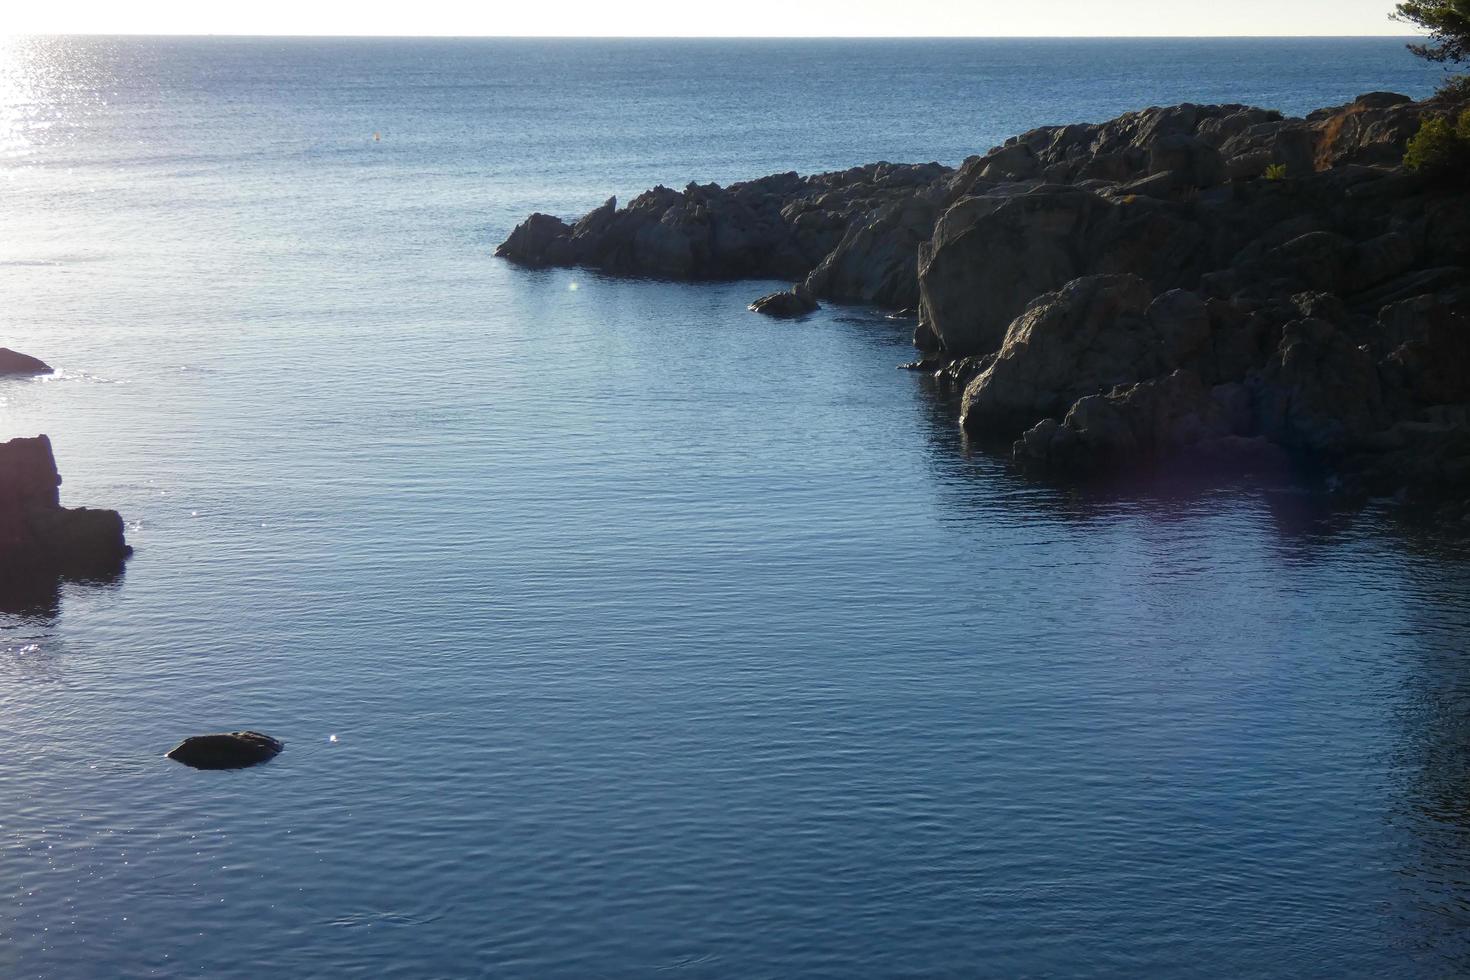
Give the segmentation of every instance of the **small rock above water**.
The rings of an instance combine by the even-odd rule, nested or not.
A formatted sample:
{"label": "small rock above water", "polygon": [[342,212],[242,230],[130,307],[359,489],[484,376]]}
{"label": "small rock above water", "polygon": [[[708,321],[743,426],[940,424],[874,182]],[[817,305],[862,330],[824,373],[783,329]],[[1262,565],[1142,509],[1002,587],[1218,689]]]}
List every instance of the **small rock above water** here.
{"label": "small rock above water", "polygon": [[47,375],[53,373],[53,368],[37,358],[6,348],[0,348],[0,375]]}
{"label": "small rock above water", "polygon": [[761,297],[750,304],[749,309],[754,312],[780,318],[795,318],[811,313],[820,308],[818,303],[808,294],[799,290],[790,290],[772,293]]}
{"label": "small rock above water", "polygon": [[32,438],[17,438],[0,444],[0,585],[33,583],[44,575],[71,578],[105,578],[119,573],[132,550],[125,542],[123,521],[117,511],[61,507],[59,497],[60,480],[49,439],[43,435]]}
{"label": "small rock above water", "polygon": [[262,733],[247,730],[189,737],[167,753],[166,757],[194,768],[212,770],[245,768],[270,760],[283,750],[285,743]]}

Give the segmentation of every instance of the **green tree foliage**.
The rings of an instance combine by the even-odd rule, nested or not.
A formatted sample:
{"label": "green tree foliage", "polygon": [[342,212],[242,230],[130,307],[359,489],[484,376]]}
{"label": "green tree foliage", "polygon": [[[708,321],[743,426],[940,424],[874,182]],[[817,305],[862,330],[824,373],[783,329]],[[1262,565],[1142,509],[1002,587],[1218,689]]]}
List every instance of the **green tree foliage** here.
{"label": "green tree foliage", "polygon": [[1439,94],[1454,103],[1463,103],[1470,102],[1470,74],[1451,75],[1438,89]]}
{"label": "green tree foliage", "polygon": [[1470,60],[1470,0],[1406,0],[1396,5],[1394,19],[1417,25],[1431,33],[1427,43],[1410,45],[1410,49],[1420,56],[1436,62],[1462,62]]}
{"label": "green tree foliage", "polygon": [[1418,133],[1408,142],[1404,163],[1408,169],[1432,178],[1462,180],[1470,176],[1470,109],[1466,109],[1456,122],[1445,116],[1433,116],[1425,118]]}

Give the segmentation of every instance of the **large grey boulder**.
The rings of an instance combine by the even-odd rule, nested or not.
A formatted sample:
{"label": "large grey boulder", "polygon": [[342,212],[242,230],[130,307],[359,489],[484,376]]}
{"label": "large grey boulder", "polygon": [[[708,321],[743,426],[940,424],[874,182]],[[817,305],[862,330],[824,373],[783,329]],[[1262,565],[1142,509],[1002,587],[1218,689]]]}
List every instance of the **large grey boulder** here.
{"label": "large grey boulder", "polygon": [[1084,265],[1083,244],[1099,213],[1113,206],[1092,193],[1071,188],[1048,187],[1020,196],[979,196],[959,201],[938,220],[931,241],[920,246],[918,257],[922,318],[944,349],[955,356],[987,353],[999,349],[1011,322],[1036,298],[1079,276]]}
{"label": "large grey boulder", "polygon": [[1020,194],[988,194],[960,200],[940,217],[931,240],[919,249],[921,316],[940,348],[957,358],[997,351],[1012,320],[1034,299],[1088,274],[1135,273],[1161,289],[1190,284],[1205,269],[1209,256],[1207,229],[1180,206],[1140,197],[1111,201],[1097,194],[1071,186],[1041,185]]}
{"label": "large grey boulder", "polygon": [[1424,110],[1408,96],[1395,93],[1376,92],[1362,95],[1346,106],[1320,110],[1309,115],[1306,120],[1315,126],[1318,138],[1315,163],[1318,169],[1354,164],[1395,165],[1402,160],[1408,140],[1419,130]]}
{"label": "large grey boulder", "polygon": [[930,238],[938,215],[938,207],[929,197],[918,196],[883,207],[870,221],[852,223],[838,244],[808,276],[804,283],[807,293],[840,301],[870,303],[891,308],[913,308],[919,304],[918,267],[918,247]]}
{"label": "large grey boulder", "polygon": [[1193,135],[1176,134],[1154,140],[1149,147],[1148,172],[1153,175],[1169,174],[1178,186],[1198,189],[1212,187],[1224,181],[1226,172],[1223,159],[1216,148]]}
{"label": "large grey boulder", "polygon": [[1470,287],[1463,292],[1423,295],[1383,307],[1379,314],[1375,331],[1386,340],[1390,349],[1381,366],[1384,381],[1413,405],[1470,404]]}
{"label": "large grey boulder", "polygon": [[1367,436],[1386,426],[1380,379],[1370,353],[1328,320],[1310,317],[1288,323],[1283,329],[1281,342],[1260,376],[1258,427],[1262,433],[1281,445],[1328,455],[1337,455],[1361,446]]}
{"label": "large grey boulder", "polygon": [[[1061,422],[1049,418],[1029,429],[1013,448],[1014,458],[1025,464],[1055,471],[1090,473],[1131,467],[1164,460],[1201,445],[1240,437],[1232,428],[1229,410],[1192,372],[1180,369],[1161,377],[1078,399]],[[1232,441],[1232,448],[1246,444]]]}
{"label": "large grey boulder", "polygon": [[1124,274],[1089,276],[1072,281],[1057,292],[1041,297],[1010,325],[998,356],[965,390],[961,423],[972,434],[1011,436],[1043,418],[1058,415],[1079,398],[1166,373],[1203,355],[1210,341],[1210,321],[1204,303],[1191,293],[1167,293],[1155,301],[1151,288],[1139,277]]}

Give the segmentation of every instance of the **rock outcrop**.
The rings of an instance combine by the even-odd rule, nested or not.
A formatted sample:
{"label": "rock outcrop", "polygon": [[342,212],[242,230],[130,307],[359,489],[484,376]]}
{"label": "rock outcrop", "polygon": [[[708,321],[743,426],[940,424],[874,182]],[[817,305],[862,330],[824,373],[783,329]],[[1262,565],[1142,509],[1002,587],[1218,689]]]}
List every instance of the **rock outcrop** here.
{"label": "rock outcrop", "polygon": [[62,508],[59,498],[60,480],[49,439],[45,436],[18,438],[0,444],[0,584],[24,584],[44,575],[72,578],[100,578],[118,574],[132,550],[125,542],[123,521],[115,511],[81,508]]}
{"label": "rock outcrop", "polygon": [[966,388],[961,421],[971,431],[1007,435],[1021,431],[1037,419],[1057,414],[1085,395],[1144,380],[1195,360],[1208,343],[1208,316],[1203,302],[1191,293],[1168,293],[1156,300],[1149,286],[1135,275],[1125,274],[1084,277],[1067,284],[1059,291],[1042,296],[1011,323],[996,359]]}
{"label": "rock outcrop", "polygon": [[[845,171],[804,177],[789,172],[727,186],[690,184],[681,192],[659,185],[620,209],[612,198],[573,224],[538,213],[516,228],[495,254],[527,266],[586,266],[614,274],[697,280],[752,278],[804,279],[852,233],[873,222],[882,227],[869,238],[883,238],[882,229],[918,226],[925,235],[934,214],[914,202],[938,197],[952,169],[935,164],[897,165],[882,163]],[[852,275],[834,271],[831,278],[837,291],[851,286]],[[875,265],[893,261],[892,254],[879,247]],[[871,280],[879,282],[889,270],[875,271]],[[912,285],[912,269],[904,284]]]}
{"label": "rock outcrop", "polygon": [[228,733],[211,734],[189,737],[167,753],[165,757],[197,769],[214,770],[246,768],[272,759],[284,749],[284,743],[263,733],[248,730]]}
{"label": "rock outcrop", "polygon": [[53,373],[53,369],[42,361],[32,356],[14,351],[8,348],[0,348],[0,375],[48,375]]}
{"label": "rock outcrop", "polygon": [[1406,485],[1468,496],[1470,425],[1470,184],[1429,183],[1401,166],[1406,144],[1426,117],[1464,109],[1449,94],[1420,102],[1393,93],[1374,93],[1300,119],[1241,105],[1154,107],[1101,123],[1042,127],[958,166],[881,164],[807,177],[787,173],[731,186],[691,185],[682,192],[657,187],[621,210],[612,199],[574,224],[537,214],[516,229],[497,253],[528,265],[590,265],[610,273],[700,279],[760,277],[798,282],[791,291],[760,298],[752,307],[778,315],[800,315],[821,299],[917,309],[918,367],[963,390],[962,425],[979,440],[1015,440],[1014,457],[1027,466],[1089,472],[1189,456],[1249,466],[1287,453],[1336,466],[1353,484],[1392,491]]}

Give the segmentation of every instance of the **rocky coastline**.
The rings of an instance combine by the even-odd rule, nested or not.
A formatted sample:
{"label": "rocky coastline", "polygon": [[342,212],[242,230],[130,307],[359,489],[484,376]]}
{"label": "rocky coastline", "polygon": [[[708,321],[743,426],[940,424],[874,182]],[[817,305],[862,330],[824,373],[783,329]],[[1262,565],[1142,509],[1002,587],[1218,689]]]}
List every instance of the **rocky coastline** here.
{"label": "rocky coastline", "polygon": [[587,266],[610,274],[692,280],[778,278],[796,283],[789,292],[760,297],[751,309],[785,317],[805,315],[821,300],[917,311],[915,367],[962,392],[959,423],[976,440],[1008,445],[1017,465],[1049,473],[1094,474],[1205,463],[1238,471],[1281,458],[1325,466],[1345,492],[1434,501],[1457,513],[1470,512],[1470,185],[1464,174],[1436,181],[1403,167],[1406,145],[1425,119],[1466,109],[1448,96],[1418,102],[1393,93],[1373,93],[1300,119],[1241,105],[1151,107],[1104,123],[1044,127],[954,167],[881,163],[807,178],[791,172],[735,184],[652,189],[620,209],[614,199],[572,223],[538,213],[516,228],[495,254],[525,266]]}

